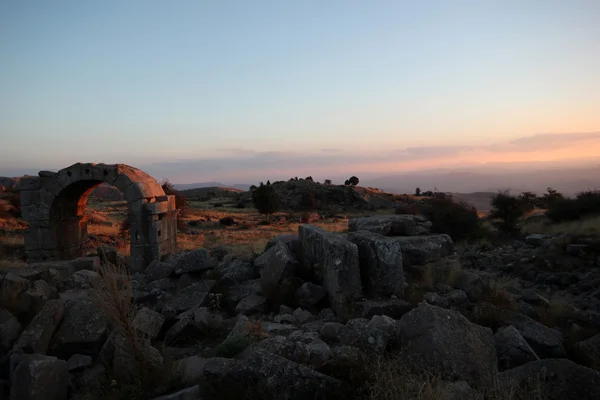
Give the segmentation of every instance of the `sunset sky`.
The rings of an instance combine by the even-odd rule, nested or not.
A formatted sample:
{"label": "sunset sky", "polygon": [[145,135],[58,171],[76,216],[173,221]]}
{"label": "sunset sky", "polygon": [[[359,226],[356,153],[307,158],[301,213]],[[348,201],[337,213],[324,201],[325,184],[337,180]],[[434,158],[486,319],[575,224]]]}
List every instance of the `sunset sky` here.
{"label": "sunset sky", "polygon": [[395,0],[211,1],[193,0],[63,1],[0,1],[0,176],[35,173],[40,169],[59,169],[75,162],[122,162],[147,169],[151,174],[184,183],[217,180],[236,182],[251,180],[275,170],[274,177],[370,172],[383,174],[397,171],[502,162],[548,161],[598,157],[600,150],[600,0],[455,0],[407,1]]}

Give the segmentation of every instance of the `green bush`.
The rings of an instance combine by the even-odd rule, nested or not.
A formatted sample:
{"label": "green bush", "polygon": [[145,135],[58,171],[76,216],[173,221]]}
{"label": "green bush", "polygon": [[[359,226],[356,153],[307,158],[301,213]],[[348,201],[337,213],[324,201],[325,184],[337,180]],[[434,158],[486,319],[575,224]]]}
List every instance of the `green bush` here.
{"label": "green bush", "polygon": [[252,191],[252,200],[255,207],[261,214],[265,214],[267,218],[272,214],[278,211],[280,207],[280,200],[279,196],[273,187],[268,182],[266,186],[261,182],[260,186]]}

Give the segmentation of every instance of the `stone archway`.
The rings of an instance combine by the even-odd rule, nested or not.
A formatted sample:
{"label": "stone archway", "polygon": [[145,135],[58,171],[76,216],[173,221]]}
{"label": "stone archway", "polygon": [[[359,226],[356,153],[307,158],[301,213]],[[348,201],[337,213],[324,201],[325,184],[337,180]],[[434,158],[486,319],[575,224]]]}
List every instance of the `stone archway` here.
{"label": "stone archway", "polygon": [[22,216],[30,225],[25,237],[25,249],[28,262],[72,259],[84,255],[87,239],[87,222],[84,217],[87,200],[93,189],[102,183],[113,185],[122,192],[128,204],[128,214],[130,223],[131,265],[133,271],[142,271],[149,263],[175,251],[177,231],[175,197],[171,195],[167,196],[156,180],[141,170],[122,164],[107,165],[103,164],[78,163],[56,172],[40,171],[37,177],[28,177],[21,180],[20,189]]}

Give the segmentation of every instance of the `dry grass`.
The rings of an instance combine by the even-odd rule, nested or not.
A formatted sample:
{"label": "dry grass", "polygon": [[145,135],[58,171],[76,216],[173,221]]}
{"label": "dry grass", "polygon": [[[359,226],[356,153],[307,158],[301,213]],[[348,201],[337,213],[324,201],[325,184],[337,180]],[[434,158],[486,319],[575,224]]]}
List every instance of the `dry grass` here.
{"label": "dry grass", "polygon": [[484,297],[484,301],[492,304],[515,312],[518,308],[517,302],[513,296],[505,290],[504,285],[501,281],[494,281],[490,286]]}
{"label": "dry grass", "polygon": [[[423,370],[417,371],[407,364],[401,353],[387,357],[381,357],[374,360],[369,367],[371,374],[365,385],[365,395],[359,397],[368,400],[434,400],[457,399],[456,394],[449,381],[444,381],[440,375],[434,372]],[[539,379],[534,380],[527,388],[517,388],[514,384],[500,383],[495,376],[487,379],[487,383],[477,390],[483,399],[490,400],[544,400]]]}
{"label": "dry grass", "polygon": [[556,296],[550,299],[550,304],[546,307],[543,308],[538,319],[541,323],[549,327],[566,327],[574,309],[570,302],[563,298],[557,297]]}
{"label": "dry grass", "polygon": [[556,234],[565,233],[576,236],[592,236],[600,234],[600,216],[596,216],[577,221],[572,221],[553,224],[545,220],[526,221],[523,225],[522,232],[526,234],[540,233],[545,234]]}
{"label": "dry grass", "polygon": [[420,270],[421,272],[419,285],[424,288],[433,289],[438,284],[445,284],[450,286],[454,286],[459,276],[462,266],[458,260],[450,259],[443,259],[438,261],[424,265]]}

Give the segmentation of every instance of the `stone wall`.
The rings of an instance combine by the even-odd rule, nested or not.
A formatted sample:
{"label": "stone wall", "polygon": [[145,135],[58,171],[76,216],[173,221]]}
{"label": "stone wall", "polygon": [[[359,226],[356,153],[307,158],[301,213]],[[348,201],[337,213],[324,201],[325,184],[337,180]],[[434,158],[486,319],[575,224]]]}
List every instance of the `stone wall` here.
{"label": "stone wall", "polygon": [[26,256],[29,262],[65,259],[72,259],[83,255],[87,241],[87,222],[84,217],[85,208],[89,196],[95,188],[102,183],[113,185],[123,193],[128,204],[131,244],[131,264],[134,271],[143,270],[149,263],[175,251],[177,230],[175,196],[167,196],[154,178],[142,171],[127,165],[86,164],[78,163],[57,172],[40,171],[38,177],[27,177],[20,181],[22,216],[30,225],[25,237]]}

